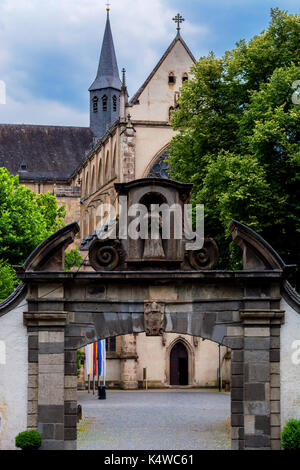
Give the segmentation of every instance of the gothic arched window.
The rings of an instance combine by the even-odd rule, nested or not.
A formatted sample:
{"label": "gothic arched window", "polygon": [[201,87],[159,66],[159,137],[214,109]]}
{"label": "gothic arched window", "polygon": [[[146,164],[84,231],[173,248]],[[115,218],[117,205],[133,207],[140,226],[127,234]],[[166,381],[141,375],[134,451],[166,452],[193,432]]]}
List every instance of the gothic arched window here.
{"label": "gothic arched window", "polygon": [[168,153],[165,151],[159,156],[150,170],[147,176],[149,178],[160,178],[169,179],[170,177],[168,173],[169,167],[168,159],[169,157]]}
{"label": "gothic arched window", "polygon": [[107,97],[105,94],[102,98],[102,107],[103,111],[107,111]]}
{"label": "gothic arched window", "polygon": [[93,112],[96,113],[98,112],[98,98],[96,97],[94,97],[92,101],[93,101]]}
{"label": "gothic arched window", "polygon": [[113,112],[116,112],[117,110],[117,98],[115,94],[112,98],[113,106]]}
{"label": "gothic arched window", "polygon": [[182,82],[184,82],[188,80],[188,74],[186,73],[184,73],[182,77]]}

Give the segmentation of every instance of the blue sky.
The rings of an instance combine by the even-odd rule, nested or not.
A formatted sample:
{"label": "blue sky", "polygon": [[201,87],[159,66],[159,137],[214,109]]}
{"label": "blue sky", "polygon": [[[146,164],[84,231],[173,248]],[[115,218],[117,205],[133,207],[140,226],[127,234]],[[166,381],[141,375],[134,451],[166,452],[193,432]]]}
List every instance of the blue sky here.
{"label": "blue sky", "polygon": [[[0,123],[54,124],[87,126],[89,122],[88,108],[89,102],[88,89],[96,73],[106,18],[105,0],[0,0],[0,79],[6,83],[7,95],[6,105],[0,104]],[[171,0],[111,0],[111,22],[119,68],[126,67],[129,92],[132,96],[143,82],[176,34],[176,27],[172,19],[179,11],[185,18],[182,28],[182,35],[197,59],[213,50],[217,56],[234,47],[236,41],[242,38],[249,39],[267,27],[270,17],[270,9],[277,6],[291,13],[300,13],[299,0]]]}

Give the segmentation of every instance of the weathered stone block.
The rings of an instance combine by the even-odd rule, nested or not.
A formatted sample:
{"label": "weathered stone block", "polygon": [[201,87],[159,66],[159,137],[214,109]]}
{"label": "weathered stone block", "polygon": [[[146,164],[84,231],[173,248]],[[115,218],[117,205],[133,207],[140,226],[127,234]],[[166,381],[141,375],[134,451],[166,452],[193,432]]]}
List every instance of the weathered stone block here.
{"label": "weathered stone block", "polygon": [[39,364],[46,365],[64,365],[64,354],[40,354],[39,357]]}
{"label": "weathered stone block", "polygon": [[242,427],[244,424],[244,418],[243,414],[232,414],[231,417],[231,426],[237,426]]}
{"label": "weathered stone block", "polygon": [[264,401],[247,401],[249,402],[244,402],[244,412],[245,414],[262,415],[266,415],[270,413],[270,404]]}
{"label": "weathered stone block", "polygon": [[276,388],[272,387],[270,393],[270,399],[273,400],[279,401],[280,399],[280,388]]}
{"label": "weathered stone block", "polygon": [[65,401],[65,415],[72,414],[76,414],[77,416],[77,401],[69,402]]}
{"label": "weathered stone block", "polygon": [[65,366],[65,374],[71,376],[77,374],[77,363],[66,363]]}
{"label": "weathered stone block", "polygon": [[263,434],[268,435],[270,435],[270,416],[255,415],[255,426],[256,430],[259,430],[263,432]]}
{"label": "weathered stone block", "polygon": [[241,376],[232,376],[231,386],[234,387],[243,387],[243,376],[239,375]]}
{"label": "weathered stone block", "polygon": [[37,388],[38,386],[38,376],[36,375],[30,375],[28,378],[28,387],[31,388]]}
{"label": "weathered stone block", "polygon": [[64,375],[57,373],[52,374],[39,374],[39,385],[38,400],[40,405],[64,405]]}
{"label": "weathered stone block", "polygon": [[253,362],[257,363],[262,362],[268,362],[269,364],[270,352],[267,350],[245,350],[244,353],[244,358],[245,362]]}
{"label": "weathered stone block", "polygon": [[274,450],[281,450],[281,443],[280,439],[271,439],[271,449]]}
{"label": "weathered stone block", "polygon": [[31,363],[37,363],[38,361],[38,350],[36,349],[29,349],[28,352],[28,362]]}
{"label": "weathered stone block", "polygon": [[54,440],[56,439],[50,440],[45,440],[47,439],[43,440],[42,445],[40,449],[43,450],[64,450],[64,441],[62,440]]}
{"label": "weathered stone block", "polygon": [[269,436],[259,435],[249,435],[245,434],[245,448],[259,448],[263,447],[266,448],[270,447],[270,438]]}
{"label": "weathered stone block", "polygon": [[38,419],[37,414],[31,414],[27,416],[27,425],[31,427],[36,427],[38,424]]}
{"label": "weathered stone block", "polygon": [[28,414],[36,414],[38,410],[38,404],[37,400],[33,400],[35,401],[28,401],[28,406],[27,411],[28,409]]}
{"label": "weathered stone block", "polygon": [[245,327],[244,332],[245,337],[269,337],[270,335],[270,328],[268,327]]}
{"label": "weathered stone block", "polygon": [[65,389],[64,396],[64,401],[76,401],[77,399],[77,389]]}
{"label": "weathered stone block", "polygon": [[280,337],[271,337],[270,340],[270,348],[273,349],[279,349],[280,347]]}
{"label": "weathered stone block", "polygon": [[265,384],[263,383],[246,383],[245,386],[245,400],[248,401],[264,401],[265,399]]}
{"label": "weathered stone block", "polygon": [[280,362],[280,350],[278,349],[271,349],[270,352],[270,362]]}
{"label": "weathered stone block", "polygon": [[54,433],[55,425],[51,423],[39,423],[38,428],[38,432],[42,435],[43,439],[54,439]]}
{"label": "weathered stone block", "polygon": [[240,337],[227,337],[226,340],[226,345],[231,348],[233,349],[237,349],[238,350],[243,348],[244,339]]}
{"label": "weathered stone block", "polygon": [[65,428],[64,432],[64,436],[65,440],[76,440],[77,438],[77,432],[76,428],[72,428],[74,427],[70,428]]}
{"label": "weathered stone block", "polygon": [[39,354],[63,354],[64,352],[64,342],[58,343],[60,342],[41,342],[39,346]]}
{"label": "weathered stone block", "polygon": [[64,426],[69,428],[74,427],[76,428],[77,424],[77,415],[65,415],[65,421],[64,424],[66,425]]}
{"label": "weathered stone block", "polygon": [[244,352],[241,350],[233,350],[232,353],[232,363],[239,362],[243,362],[244,358]]}
{"label": "weathered stone block", "polygon": [[246,435],[251,435],[255,434],[255,416],[253,415],[245,415],[244,418],[244,430]]}
{"label": "weathered stone block", "polygon": [[232,375],[242,375],[244,371],[244,367],[243,363],[232,363],[231,367],[231,371]]}
{"label": "weathered stone block", "polygon": [[262,382],[269,381],[270,379],[270,367],[268,363],[256,363],[258,364],[253,363],[249,363],[248,366],[248,375],[247,379],[251,382]]}
{"label": "weathered stone block", "polygon": [[266,350],[268,351],[270,347],[270,338],[268,337],[245,337],[244,340],[244,345],[245,349],[252,351],[257,350]]}
{"label": "weathered stone block", "polygon": [[239,326],[228,326],[227,329],[227,335],[228,337],[233,336],[238,336],[243,337],[243,327]]}
{"label": "weathered stone block", "polygon": [[72,375],[70,376],[65,376],[64,383],[65,381],[65,388],[72,388],[77,389],[77,376],[72,376]]}
{"label": "weathered stone block", "polygon": [[56,405],[39,405],[38,408],[39,422],[42,423],[59,423],[63,424],[64,422],[64,406]]}
{"label": "weathered stone block", "polygon": [[232,401],[231,404],[231,412],[234,413],[239,413],[239,414],[243,413],[243,402],[241,401]]}
{"label": "weathered stone block", "polygon": [[281,434],[281,430],[280,426],[271,426],[271,439],[280,439]]}
{"label": "weathered stone block", "polygon": [[231,397],[232,401],[242,401],[243,399],[243,388],[232,388],[231,391]]}
{"label": "weathered stone block", "polygon": [[280,387],[280,375],[273,375],[272,373],[271,378],[271,379],[270,383],[271,387]]}
{"label": "weathered stone block", "polygon": [[31,349],[38,349],[38,335],[36,334],[32,334],[28,336],[28,348]]}
{"label": "weathered stone block", "polygon": [[271,413],[271,426],[279,426],[281,425],[280,414],[278,413]]}
{"label": "weathered stone block", "polygon": [[280,401],[278,400],[279,401],[275,400],[277,401],[271,401],[270,404],[270,409],[271,413],[280,413]]}
{"label": "weathered stone block", "polygon": [[273,362],[271,363],[270,364],[270,370],[271,374],[280,374],[280,363],[278,362]]}
{"label": "weathered stone block", "polygon": [[37,401],[38,399],[38,389],[36,388],[28,388],[28,401]]}
{"label": "weathered stone block", "polygon": [[38,367],[38,363],[36,362],[34,363],[29,363],[28,366],[28,373],[29,377],[31,375],[37,375],[38,373],[39,368]]}

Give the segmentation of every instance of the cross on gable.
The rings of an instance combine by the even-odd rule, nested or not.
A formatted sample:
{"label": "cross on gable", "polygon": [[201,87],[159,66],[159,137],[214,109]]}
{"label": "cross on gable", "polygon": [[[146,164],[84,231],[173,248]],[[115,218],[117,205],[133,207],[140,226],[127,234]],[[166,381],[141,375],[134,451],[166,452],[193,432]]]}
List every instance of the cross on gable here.
{"label": "cross on gable", "polygon": [[173,19],[174,22],[177,23],[177,31],[179,32],[181,28],[180,29],[180,24],[184,21],[186,20],[178,13]]}

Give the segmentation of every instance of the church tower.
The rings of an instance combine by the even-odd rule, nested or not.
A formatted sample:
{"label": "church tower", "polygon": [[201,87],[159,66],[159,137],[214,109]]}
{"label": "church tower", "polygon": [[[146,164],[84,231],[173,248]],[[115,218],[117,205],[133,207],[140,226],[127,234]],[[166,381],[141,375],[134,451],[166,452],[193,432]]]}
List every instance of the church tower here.
{"label": "church tower", "polygon": [[109,14],[109,8],[107,8],[107,18],[97,75],[95,80],[89,89],[90,95],[90,129],[96,137],[101,138],[104,136],[108,128],[119,118],[120,108],[120,93],[122,85],[119,74],[110,23]]}

